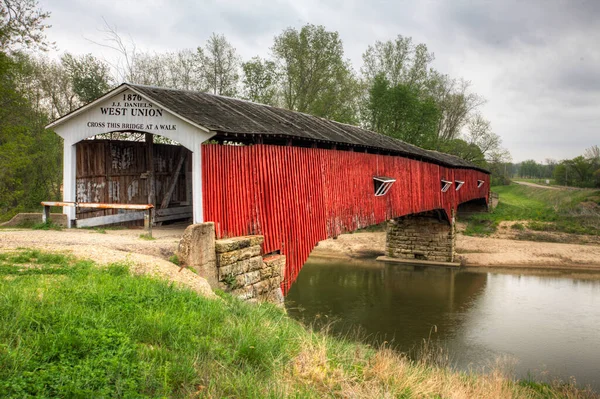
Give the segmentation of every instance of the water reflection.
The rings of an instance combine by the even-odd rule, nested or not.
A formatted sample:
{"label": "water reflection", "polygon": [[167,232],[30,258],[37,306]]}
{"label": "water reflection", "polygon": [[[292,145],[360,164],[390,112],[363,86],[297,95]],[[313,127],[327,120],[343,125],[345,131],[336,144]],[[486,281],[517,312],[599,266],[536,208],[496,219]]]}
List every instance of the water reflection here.
{"label": "water reflection", "polygon": [[311,259],[304,267],[286,298],[286,305],[291,316],[307,323],[325,323],[333,319],[338,321],[332,325],[333,332],[344,334],[360,328],[370,342],[379,343],[387,339],[398,350],[409,351],[429,336],[433,326],[437,326],[435,337],[447,347],[455,363],[462,368],[483,366],[498,356],[509,356],[520,361],[513,369],[518,376],[524,377],[529,372],[559,376],[565,380],[575,374],[579,383],[590,384],[596,389],[600,389],[600,281],[575,279],[570,276],[542,276],[519,274],[478,273],[453,270],[386,265],[375,262],[345,262]]}

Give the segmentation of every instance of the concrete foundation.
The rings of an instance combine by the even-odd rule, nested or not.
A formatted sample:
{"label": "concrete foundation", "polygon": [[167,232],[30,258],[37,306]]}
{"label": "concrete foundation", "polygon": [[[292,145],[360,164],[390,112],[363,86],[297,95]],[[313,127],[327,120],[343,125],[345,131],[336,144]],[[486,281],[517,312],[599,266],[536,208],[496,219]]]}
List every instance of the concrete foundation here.
{"label": "concrete foundation", "polygon": [[411,215],[395,219],[388,222],[386,241],[386,257],[410,260],[445,262],[453,262],[455,253],[455,233],[454,220],[449,221],[443,218],[436,212],[429,212],[420,214]]}

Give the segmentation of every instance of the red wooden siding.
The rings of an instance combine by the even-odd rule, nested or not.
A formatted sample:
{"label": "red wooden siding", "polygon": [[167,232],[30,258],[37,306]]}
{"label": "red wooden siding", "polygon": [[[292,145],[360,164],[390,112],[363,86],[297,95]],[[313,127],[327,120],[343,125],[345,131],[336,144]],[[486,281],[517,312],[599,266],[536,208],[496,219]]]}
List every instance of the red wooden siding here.
{"label": "red wooden siding", "polygon": [[[266,145],[238,146],[203,145],[203,181],[204,221],[215,221],[218,238],[257,234],[265,235],[264,254],[280,250],[287,258],[286,274],[283,288],[286,293],[312,250],[319,241],[400,216],[442,208],[449,216],[459,203],[478,198],[487,198],[489,187],[489,175],[475,170],[445,168],[438,165],[400,157],[346,151]],[[373,181],[374,176],[387,176],[397,179],[386,196],[375,197]],[[466,182],[457,193],[454,184],[446,193],[442,193],[440,179],[453,181],[457,178]],[[477,189],[477,179],[487,182]]]}

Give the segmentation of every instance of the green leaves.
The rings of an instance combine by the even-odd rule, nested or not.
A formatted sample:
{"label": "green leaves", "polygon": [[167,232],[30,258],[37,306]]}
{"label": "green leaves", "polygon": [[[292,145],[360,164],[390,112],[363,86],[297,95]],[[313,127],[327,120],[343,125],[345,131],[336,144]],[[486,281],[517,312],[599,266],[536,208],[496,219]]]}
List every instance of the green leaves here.
{"label": "green leaves", "polygon": [[259,57],[254,57],[249,61],[242,64],[242,68],[244,73],[243,83],[245,88],[245,93],[244,97],[248,100],[258,103],[269,105],[276,105],[278,75],[275,62],[268,60],[263,60]]}
{"label": "green leaves", "polygon": [[58,136],[44,129],[46,118],[35,110],[18,90],[17,83],[20,71],[25,69],[22,63],[4,54],[0,53],[0,141],[0,218],[4,219],[19,211],[35,209],[39,209],[39,202],[43,200],[57,199],[60,194],[62,145]]}
{"label": "green leaves", "polygon": [[299,31],[294,28],[289,28],[275,38],[272,50],[280,74],[283,102],[285,108],[347,123],[357,123],[358,100],[360,96],[360,87],[348,60],[344,59],[343,45],[338,33],[328,31],[322,26],[307,24]]}
{"label": "green leaves", "polygon": [[406,84],[400,83],[392,85],[382,72],[376,76],[369,92],[369,98],[367,108],[370,117],[369,126],[376,131],[425,148],[434,148],[437,137],[437,128],[440,117],[440,113],[435,103],[431,97],[425,96],[416,88]]}

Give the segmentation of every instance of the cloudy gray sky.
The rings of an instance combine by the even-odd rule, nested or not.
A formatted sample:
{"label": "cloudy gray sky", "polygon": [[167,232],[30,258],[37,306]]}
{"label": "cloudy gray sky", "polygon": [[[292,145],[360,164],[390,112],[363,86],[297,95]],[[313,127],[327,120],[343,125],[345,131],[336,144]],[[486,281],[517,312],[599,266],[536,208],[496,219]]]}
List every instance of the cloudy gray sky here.
{"label": "cloudy gray sky", "polygon": [[376,41],[392,39],[400,34],[426,44],[436,55],[435,68],[454,77],[464,77],[472,82],[474,90],[489,100],[482,110],[517,162],[531,158],[542,161],[546,158],[563,159],[579,155],[592,145],[600,145],[600,0],[322,0],[206,0],[202,1],[180,0],[40,0],[40,6],[51,13],[49,39],[56,42],[59,52],[90,53],[109,59],[114,58],[108,51],[90,43],[89,39],[99,42],[103,40],[103,18],[125,37],[132,37],[139,50],[160,51],[199,47],[214,32],[223,33],[245,60],[256,55],[267,56],[274,37],[287,27],[300,27],[306,23],[320,24],[339,33],[344,43],[346,54],[358,72],[364,50]]}

